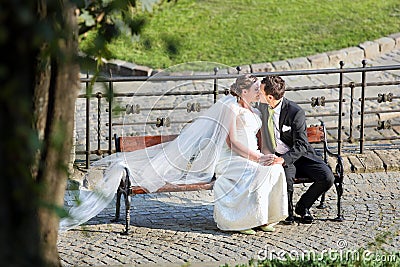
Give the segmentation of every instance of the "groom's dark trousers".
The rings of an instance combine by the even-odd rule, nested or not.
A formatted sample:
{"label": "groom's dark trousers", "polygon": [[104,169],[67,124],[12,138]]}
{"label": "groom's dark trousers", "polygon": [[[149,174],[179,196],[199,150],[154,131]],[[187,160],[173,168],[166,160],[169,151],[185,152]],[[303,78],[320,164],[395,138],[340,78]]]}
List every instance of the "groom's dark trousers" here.
{"label": "groom's dark trousers", "polygon": [[322,159],[318,160],[314,159],[310,159],[306,157],[301,157],[292,164],[284,166],[287,184],[288,193],[292,195],[294,190],[293,185],[294,184],[293,177],[304,177],[311,178],[314,182],[308,189],[301,197],[296,206],[300,210],[309,209],[318,198],[321,195],[325,192],[332,186],[334,179],[332,172],[328,166]]}

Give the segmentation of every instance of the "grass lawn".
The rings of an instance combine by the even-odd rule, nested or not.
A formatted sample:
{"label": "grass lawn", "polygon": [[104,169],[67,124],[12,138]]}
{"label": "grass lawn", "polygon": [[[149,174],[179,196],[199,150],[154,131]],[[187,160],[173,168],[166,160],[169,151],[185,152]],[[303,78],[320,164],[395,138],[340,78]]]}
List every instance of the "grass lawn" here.
{"label": "grass lawn", "polygon": [[[126,37],[121,37],[107,47],[111,53],[110,58],[116,58],[155,68],[166,68],[176,64],[197,61],[211,61],[233,66],[254,63],[268,62],[311,55],[357,45],[366,41],[371,41],[400,31],[400,0],[394,0],[233,0],[180,0],[176,2],[168,3],[153,11],[147,18],[146,26],[140,35],[139,41],[134,42]],[[90,47],[94,35],[89,35],[88,39],[81,44],[81,48],[85,51]]]}

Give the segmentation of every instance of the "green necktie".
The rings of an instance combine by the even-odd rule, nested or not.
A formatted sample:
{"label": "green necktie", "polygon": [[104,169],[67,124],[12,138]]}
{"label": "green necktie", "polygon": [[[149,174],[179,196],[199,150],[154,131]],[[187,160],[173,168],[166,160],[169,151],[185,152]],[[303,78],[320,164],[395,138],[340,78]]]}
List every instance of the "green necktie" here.
{"label": "green necktie", "polygon": [[[269,135],[271,139],[271,142],[273,150],[275,150],[276,146],[276,143],[274,129],[274,122],[273,118],[274,114],[274,109],[268,107],[269,114],[268,123],[268,129]],[[273,152],[275,151],[270,151]]]}

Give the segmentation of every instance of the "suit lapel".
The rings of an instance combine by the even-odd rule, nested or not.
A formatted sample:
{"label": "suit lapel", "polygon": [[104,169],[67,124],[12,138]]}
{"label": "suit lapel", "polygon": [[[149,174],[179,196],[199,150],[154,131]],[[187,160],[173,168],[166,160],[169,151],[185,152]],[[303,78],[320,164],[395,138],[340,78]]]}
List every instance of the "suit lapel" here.
{"label": "suit lapel", "polygon": [[279,120],[279,130],[282,135],[282,128],[285,120],[288,115],[288,102],[286,98],[284,96],[282,100],[282,105]]}
{"label": "suit lapel", "polygon": [[272,146],[271,140],[267,129],[269,113],[268,110],[268,104],[264,103],[260,103],[258,107],[262,114],[263,127],[261,129],[261,140],[262,145],[261,149],[264,150],[264,148],[266,148],[270,151],[273,151]]}

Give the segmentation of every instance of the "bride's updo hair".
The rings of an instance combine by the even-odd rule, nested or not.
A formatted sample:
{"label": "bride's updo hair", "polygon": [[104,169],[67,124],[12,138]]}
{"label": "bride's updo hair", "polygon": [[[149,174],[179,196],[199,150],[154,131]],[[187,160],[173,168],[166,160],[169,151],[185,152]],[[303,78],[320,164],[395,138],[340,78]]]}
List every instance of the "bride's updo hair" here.
{"label": "bride's updo hair", "polygon": [[234,96],[238,97],[241,96],[243,90],[246,89],[250,89],[250,88],[254,83],[258,81],[258,79],[256,76],[249,74],[238,76],[235,82],[230,86],[230,93]]}

